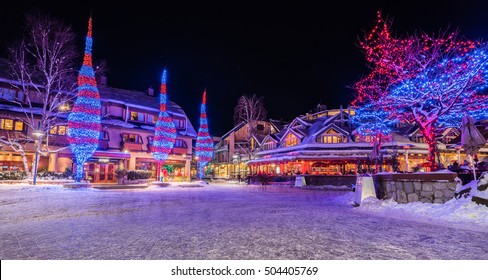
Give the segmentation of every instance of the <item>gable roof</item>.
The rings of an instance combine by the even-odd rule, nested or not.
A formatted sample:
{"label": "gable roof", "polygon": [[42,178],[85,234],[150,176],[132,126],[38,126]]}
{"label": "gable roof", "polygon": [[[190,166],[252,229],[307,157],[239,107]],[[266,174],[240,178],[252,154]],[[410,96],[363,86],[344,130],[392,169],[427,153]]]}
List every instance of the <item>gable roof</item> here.
{"label": "gable roof", "polygon": [[272,142],[277,143],[279,142],[279,138],[274,135],[276,134],[269,134],[265,136],[261,143],[262,144],[266,143],[267,142],[269,141],[267,140],[271,140]]}
{"label": "gable roof", "polygon": [[237,131],[247,124],[243,121],[242,122],[235,126],[230,130],[222,136],[221,135],[221,140],[223,140],[228,137],[231,133]]}
{"label": "gable roof", "polygon": [[306,126],[304,127],[308,127],[312,125],[308,122],[302,119],[302,117],[298,117],[296,118],[286,127],[291,128],[295,126],[296,126],[297,123],[301,123],[299,124]]}
{"label": "gable roof", "polygon": [[258,145],[260,145],[264,142],[263,141],[267,136],[268,135],[257,134],[253,134],[252,136],[258,143]]}

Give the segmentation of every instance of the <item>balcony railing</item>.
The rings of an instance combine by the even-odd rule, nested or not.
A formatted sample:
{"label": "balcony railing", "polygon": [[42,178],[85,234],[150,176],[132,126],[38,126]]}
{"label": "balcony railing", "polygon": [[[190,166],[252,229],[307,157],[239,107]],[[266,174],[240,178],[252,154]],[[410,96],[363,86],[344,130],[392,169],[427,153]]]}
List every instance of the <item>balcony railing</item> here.
{"label": "balcony railing", "polygon": [[121,142],[121,148],[124,152],[125,150],[132,151],[143,151],[143,144],[141,143],[125,142]]}
{"label": "balcony railing", "polygon": [[[182,155],[187,153],[187,148],[181,147],[174,147],[171,152],[173,154]],[[147,144],[148,150],[147,149],[148,153],[154,152],[153,151],[153,146],[151,144]]]}

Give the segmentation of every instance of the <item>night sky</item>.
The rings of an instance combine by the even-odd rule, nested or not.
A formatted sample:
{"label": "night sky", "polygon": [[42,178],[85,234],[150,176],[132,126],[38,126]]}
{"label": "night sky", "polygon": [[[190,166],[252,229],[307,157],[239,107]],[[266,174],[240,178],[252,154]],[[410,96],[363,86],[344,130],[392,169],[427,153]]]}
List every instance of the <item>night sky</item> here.
{"label": "night sky", "polygon": [[207,88],[207,109],[211,134],[219,136],[231,129],[233,125],[233,110],[240,95],[255,94],[264,98],[269,117],[288,121],[315,108],[319,101],[331,108],[348,105],[354,93],[349,87],[367,72],[364,57],[357,45],[359,36],[373,27],[377,9],[394,19],[392,30],[400,34],[413,33],[418,30],[434,32],[448,28],[458,28],[462,34],[471,39],[488,39],[488,5],[482,1],[477,2],[464,1],[418,4],[413,1],[361,1],[360,5],[350,2],[342,2],[338,9],[304,6],[276,6],[268,8],[246,2],[233,2],[234,7],[197,7],[189,5],[184,9],[174,9],[164,4],[164,10],[135,0],[131,6],[115,5],[104,7],[86,2],[67,1],[63,5],[43,2],[33,4],[28,1],[11,1],[3,4],[0,19],[0,56],[5,56],[7,45],[20,36],[25,12],[29,10],[36,9],[62,19],[73,27],[78,36],[78,44],[82,53],[87,20],[92,11],[94,19],[94,60],[106,59],[109,68],[108,81],[110,86],[128,89],[145,90],[151,85],[157,90],[163,66],[168,68],[168,89],[169,99],[179,104],[185,111],[196,129],[198,128],[199,105],[203,89]]}

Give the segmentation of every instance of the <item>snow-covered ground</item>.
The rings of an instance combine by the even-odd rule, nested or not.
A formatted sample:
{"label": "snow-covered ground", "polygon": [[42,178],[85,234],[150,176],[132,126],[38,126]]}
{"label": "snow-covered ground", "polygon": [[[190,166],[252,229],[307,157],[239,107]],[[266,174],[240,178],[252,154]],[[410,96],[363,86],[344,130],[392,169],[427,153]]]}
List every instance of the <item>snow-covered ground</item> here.
{"label": "snow-covered ground", "polygon": [[[488,248],[486,241],[487,225],[479,223],[461,223],[442,218],[435,219],[435,215],[446,215],[449,211],[439,210],[442,206],[456,211],[473,206],[458,206],[464,201],[456,201],[445,205],[409,206],[395,205],[391,202],[368,201],[361,207],[352,207],[350,203],[354,194],[343,191],[305,190],[293,188],[214,184],[198,188],[157,188],[126,190],[69,189],[56,186],[40,186],[34,187],[22,185],[0,186],[0,259],[488,259]],[[434,214],[421,214],[429,208]],[[486,216],[477,219],[483,220]]]}
{"label": "snow-covered ground", "polygon": [[[370,197],[362,201],[361,205],[357,209],[357,211],[369,214],[372,214],[399,219],[421,222],[463,229],[488,232],[488,207],[471,202],[471,197],[457,199],[453,199],[443,204],[436,204],[416,202],[405,204],[399,204],[393,200],[380,200]],[[353,204],[354,198],[354,193],[350,193],[340,198],[346,203]]]}

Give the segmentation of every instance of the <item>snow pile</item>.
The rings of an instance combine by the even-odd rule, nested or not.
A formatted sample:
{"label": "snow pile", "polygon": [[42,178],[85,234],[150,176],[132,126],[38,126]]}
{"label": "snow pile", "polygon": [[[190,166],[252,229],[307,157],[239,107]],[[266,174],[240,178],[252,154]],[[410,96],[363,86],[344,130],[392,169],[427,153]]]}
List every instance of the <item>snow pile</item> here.
{"label": "snow pile", "polygon": [[54,191],[58,191],[63,190],[63,189],[62,185],[50,185],[48,184],[34,185],[24,182],[23,183],[9,184],[0,184],[0,190],[18,190],[34,192]]}
{"label": "snow pile", "polygon": [[480,187],[480,189],[484,189],[488,184],[488,173],[486,172],[484,172],[481,176],[479,180],[479,183],[472,189],[476,189],[477,191],[472,193],[474,195],[481,198],[488,199],[488,188],[487,188],[483,191],[478,191],[477,188]]}
{"label": "snow pile", "polygon": [[155,131],[155,126],[140,125],[142,126],[139,126],[143,129],[154,131]]}
{"label": "snow pile", "polygon": [[471,202],[471,197],[458,199],[452,199],[443,204],[436,204],[416,202],[405,204],[399,204],[393,200],[380,200],[370,197],[362,201],[361,205],[358,209],[358,211],[378,214],[384,216],[388,216],[408,220],[413,220],[431,223],[438,223],[450,226],[473,229],[479,229],[480,226],[488,230],[488,207]]}
{"label": "snow pile", "polygon": [[474,180],[470,182],[465,185],[462,185],[462,182],[460,180],[456,180],[458,183],[456,187],[456,193],[460,192],[466,189],[471,188],[471,196],[473,193],[477,188],[478,181],[474,181]]}

